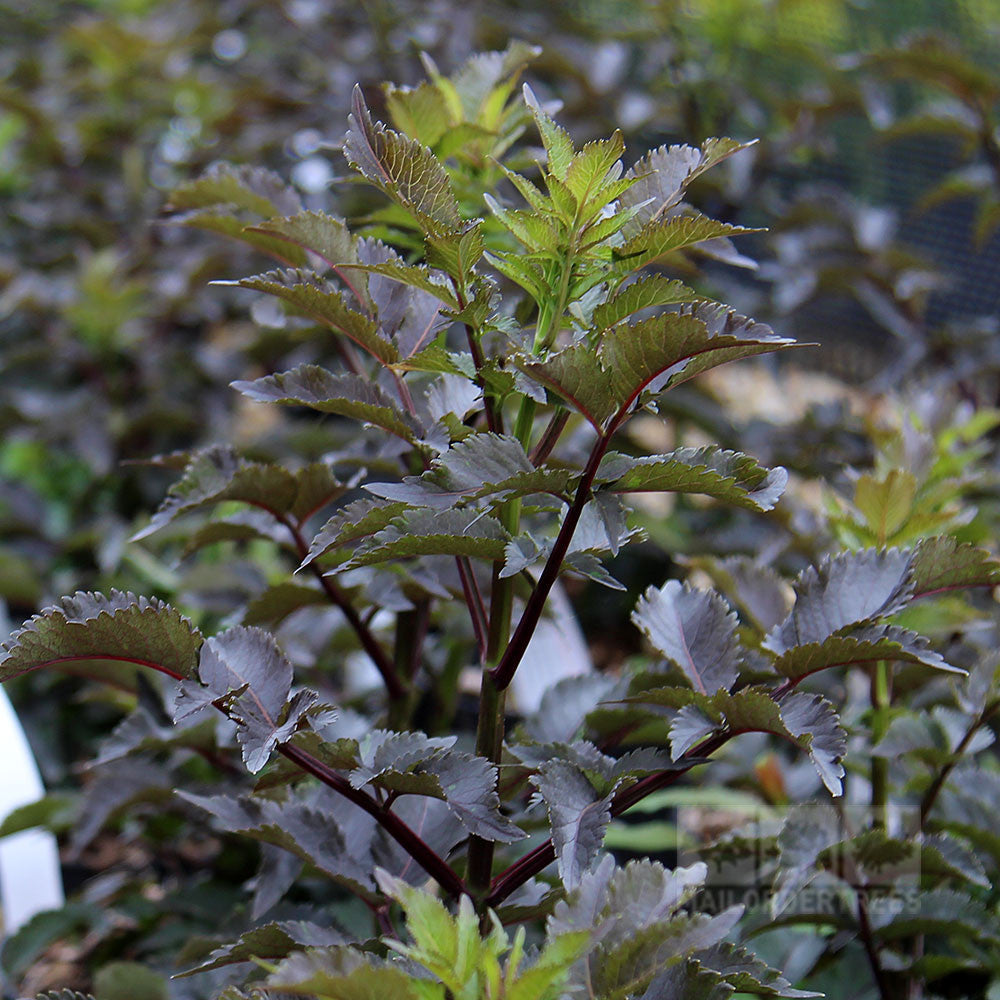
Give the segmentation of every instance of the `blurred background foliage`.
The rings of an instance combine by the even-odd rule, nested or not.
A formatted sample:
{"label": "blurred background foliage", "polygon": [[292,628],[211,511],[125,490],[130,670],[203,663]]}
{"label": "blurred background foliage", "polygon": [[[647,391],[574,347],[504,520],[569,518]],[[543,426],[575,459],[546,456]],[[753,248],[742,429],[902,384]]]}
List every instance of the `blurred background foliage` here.
{"label": "blurred background foliage", "polygon": [[[268,583],[268,550],[218,546],[185,560],[178,541],[130,542],[177,473],[172,454],[227,440],[254,456],[303,459],[327,453],[337,440],[329,424],[304,423],[240,401],[228,383],[323,356],[318,331],[291,321],[268,300],[207,283],[263,269],[246,245],[180,226],[166,209],[168,191],[218,160],[268,167],[291,182],[305,205],[361,218],[375,203],[345,178],[339,151],[352,85],[358,81],[381,116],[380,81],[414,85],[422,78],[421,51],[448,73],[477,51],[500,49],[515,37],[543,47],[525,75],[545,98],[563,102],[562,119],[578,142],[623,128],[631,161],[648,148],[721,134],[760,142],[693,186],[694,201],[712,217],[764,229],[739,244],[759,269],[710,260],[683,277],[787,334],[820,345],[786,361],[740,367],[672,395],[669,424],[644,427],[687,444],[712,438],[793,470],[793,489],[771,518],[681,500],[638,512],[651,542],[611,569],[628,587],[622,598],[585,587],[572,594],[597,666],[613,666],[639,650],[627,613],[646,584],[693,567],[740,599],[732,556],[763,558],[789,573],[834,546],[898,540],[865,519],[874,487],[893,495],[901,541],[943,524],[964,540],[989,541],[998,525],[994,407],[1000,403],[1000,131],[1000,0],[564,0],[555,3],[418,0],[109,0],[0,2],[0,606],[14,624],[62,593],[116,587],[166,597],[202,621],[245,620],[245,607]],[[173,956],[180,941],[218,930],[255,859],[244,846],[214,851],[204,830],[176,842],[182,819],[157,812],[167,785],[152,783],[129,798],[106,795],[100,817],[66,847],[67,874],[86,898],[4,957],[7,974],[26,991],[87,982],[88,971],[114,960]],[[79,678],[27,677],[13,692],[50,788],[75,788],[74,767],[135,699],[135,692],[96,695]],[[48,824],[66,830],[80,806],[70,791],[49,803]],[[963,643],[962,609],[937,619],[937,632]],[[135,802],[153,805],[140,837]],[[636,420],[635,448],[651,447]],[[185,980],[174,995],[203,995]],[[94,880],[116,858],[116,877]]]}

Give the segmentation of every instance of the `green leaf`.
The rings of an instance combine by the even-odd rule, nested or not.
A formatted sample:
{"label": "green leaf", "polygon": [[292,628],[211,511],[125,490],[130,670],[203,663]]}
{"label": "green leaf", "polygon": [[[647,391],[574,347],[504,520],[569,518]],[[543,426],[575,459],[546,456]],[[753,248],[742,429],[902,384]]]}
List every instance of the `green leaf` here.
{"label": "green leaf", "polygon": [[348,338],[384,364],[391,364],[399,360],[399,352],[395,344],[381,335],[373,319],[346,306],[342,292],[313,272],[303,270],[277,270],[234,281],[217,281],[212,284],[242,287],[267,293],[287,301],[299,312],[329,327]]}
{"label": "green leaf", "polygon": [[42,953],[54,942],[75,932],[89,930],[99,923],[100,913],[98,906],[71,901],[59,909],[43,911],[34,915],[3,942],[0,958],[4,972],[8,975],[19,979],[27,973]]}
{"label": "green leaf", "polygon": [[70,796],[51,793],[39,799],[11,810],[0,823],[0,839],[27,830],[40,827],[55,831],[60,831],[72,826],[75,799]]}
{"label": "green leaf", "polygon": [[126,961],[116,961],[103,966],[94,976],[94,992],[98,1000],[167,1000],[169,994],[166,978],[141,963]]}
{"label": "green leaf", "polygon": [[265,982],[273,990],[329,1000],[422,1000],[445,1000],[444,987],[438,984],[424,984],[402,969],[351,947],[334,947],[294,953],[280,963],[270,974]]}
{"label": "green leaf", "polygon": [[404,285],[422,290],[433,296],[453,310],[457,310],[459,306],[453,290],[445,281],[442,275],[424,266],[407,264],[400,261],[390,260],[380,264],[355,264],[350,267],[364,272],[378,274]]}
{"label": "green leaf", "polygon": [[174,210],[198,209],[218,205],[229,205],[252,212],[265,218],[293,214],[301,210],[301,202],[296,192],[277,175],[263,168],[215,163],[200,178],[183,184],[173,190],[169,197],[168,208]]}
{"label": "green leaf", "polygon": [[463,227],[458,205],[445,169],[427,147],[372,120],[360,88],[356,86],[353,93],[350,126],[344,145],[344,153],[349,163],[368,180],[414,216],[430,232],[455,231]]}
{"label": "green leaf", "polygon": [[302,563],[303,568],[317,558],[338,548],[370,537],[386,527],[407,509],[407,505],[401,502],[385,503],[363,498],[346,505],[330,517],[313,539],[308,553]]}
{"label": "green leaf", "polygon": [[1000,565],[990,552],[965,543],[960,543],[949,535],[920,541],[914,550],[912,568],[912,581],[916,596],[926,596],[960,588],[980,586],[1000,586]]}
{"label": "green leaf", "polygon": [[715,445],[702,448],[682,448],[668,454],[635,458],[615,453],[606,456],[599,467],[596,481],[612,493],[645,492],[671,492],[700,493],[752,510],[770,511],[783,492],[787,481],[787,472],[781,467],[766,469],[744,454],[720,449]]}
{"label": "green leaf", "polygon": [[497,500],[539,493],[552,493],[560,497],[565,491],[572,475],[566,470],[534,468],[517,438],[490,433],[477,433],[455,443],[436,459],[429,470],[418,477],[406,477],[402,483],[367,483],[364,488],[386,499],[443,510],[486,497]]}
{"label": "green leaf", "polygon": [[463,231],[440,234],[429,234],[425,236],[425,254],[428,265],[443,270],[457,281],[460,287],[466,286],[471,279],[473,270],[483,255],[485,247],[481,223],[477,221],[470,223]]}
{"label": "green leaf", "polygon": [[881,550],[869,549],[858,552],[848,552],[824,560],[819,567],[808,567],[795,581],[796,601],[789,617],[767,635],[763,646],[779,655],[793,647],[823,642],[845,627],[869,622],[896,613],[909,602],[913,594],[911,575],[912,555],[897,549]]}
{"label": "green leaf", "polygon": [[440,88],[433,82],[425,81],[416,87],[401,87],[390,83],[383,87],[387,109],[394,125],[411,138],[432,149],[454,124],[448,103]]}
{"label": "green leaf", "polygon": [[560,181],[566,181],[568,169],[574,157],[574,151],[572,141],[567,133],[551,119],[541,106],[530,87],[526,83],[523,87],[523,97],[535,121],[548,157],[547,170]]}
{"label": "green leaf", "polygon": [[393,559],[429,555],[463,556],[494,561],[502,560],[508,536],[498,521],[491,517],[474,511],[447,510],[442,512],[422,509],[405,512],[397,517],[394,522],[374,535],[354,555],[345,568],[373,564]]}
{"label": "green leaf", "polygon": [[158,600],[112,590],[109,595],[80,592],[37,614],[0,646],[0,682],[34,669],[77,661],[116,660],[145,665],[177,677],[190,677],[194,674],[203,640],[190,621],[168,605]]}
{"label": "green leaf", "polygon": [[627,273],[648,265],[676,251],[717,239],[757,231],[752,229],[721,222],[697,214],[693,215],[677,215],[652,221],[629,238],[614,251],[620,269]]}
{"label": "green leaf", "polygon": [[624,142],[621,132],[616,130],[610,138],[588,142],[573,158],[568,167],[564,181],[580,208],[580,218],[585,222],[593,212],[602,210],[610,199],[603,197],[606,182],[617,180],[621,174],[620,158],[624,150]]}
{"label": "green leaf", "polygon": [[224,501],[239,501],[277,515],[290,509],[295,502],[299,487],[294,475],[280,466],[245,462],[229,446],[212,446],[195,453],[186,467],[182,478],[174,484],[147,526],[133,536],[133,540],[139,540],[159,530],[180,515]]}
{"label": "green leaf", "polygon": [[635,179],[635,184],[620,197],[623,208],[640,207],[640,213],[632,224],[630,236],[678,204],[688,184],[698,176],[722,160],[751,145],[726,138],[710,138],[703,142],[700,149],[685,145],[662,146],[647,153],[625,175]]}
{"label": "green leaf", "polygon": [[770,328],[714,304],[658,315],[630,326],[624,323],[607,332],[598,349],[578,343],[541,361],[515,356],[514,364],[579,410],[600,431],[609,420],[615,425],[623,420],[644,391],[662,392],[720,364],[789,347],[794,342],[776,336]]}
{"label": "green leaf", "polygon": [[693,688],[704,694],[710,694],[720,689],[729,689],[738,677],[742,658],[741,648],[736,635],[737,617],[720,596],[708,591],[698,591],[677,581],[669,581],[658,589],[650,587],[638,603],[632,619],[657,650],[679,667]]}
{"label": "green leaf", "polygon": [[871,474],[860,475],[855,485],[854,503],[867,522],[868,526],[877,538],[884,544],[903,526],[911,514],[917,488],[916,478],[910,473],[899,469],[892,469],[883,479]]}
{"label": "green leaf", "polygon": [[632,315],[644,309],[665,305],[698,301],[704,298],[677,279],[670,279],[663,275],[646,275],[624,286],[606,301],[594,309],[593,318],[595,330],[602,331],[610,328]]}
{"label": "green leaf", "polygon": [[251,381],[235,381],[231,386],[255,401],[307,406],[312,409],[364,422],[381,428],[411,443],[421,431],[417,421],[401,410],[385,392],[370,380],[353,374],[334,374],[318,365],[303,364],[292,370],[267,376]]}
{"label": "green leaf", "polygon": [[273,960],[285,958],[291,953],[306,948],[344,944],[344,937],[338,930],[306,921],[286,920],[262,925],[245,932],[235,942],[215,948],[207,958],[196,966],[176,974],[174,978],[182,978],[237,963],[252,961],[256,959]]}
{"label": "green leaf", "polygon": [[811,674],[831,667],[873,662],[883,660],[913,663],[948,672],[964,674],[964,670],[950,665],[938,654],[929,648],[927,640],[913,632],[895,626],[873,625],[843,631],[815,642],[808,642],[782,649],[774,662],[774,669],[780,674],[792,680],[797,681]]}
{"label": "green leaf", "polygon": [[316,586],[300,584],[289,581],[282,581],[268,588],[248,603],[243,615],[243,625],[264,625],[275,626],[293,612],[303,607],[323,605],[329,602],[328,596]]}
{"label": "green leaf", "polygon": [[170,220],[188,227],[201,229],[236,239],[265,253],[292,267],[306,267],[308,263],[307,255],[299,248],[264,232],[257,231],[247,227],[245,221],[230,213],[226,208],[216,207],[209,209],[186,213]]}
{"label": "green leaf", "polygon": [[505,208],[487,193],[483,198],[491,212],[506,229],[510,232],[530,251],[537,253],[556,253],[560,245],[561,236],[557,227],[541,214]]}

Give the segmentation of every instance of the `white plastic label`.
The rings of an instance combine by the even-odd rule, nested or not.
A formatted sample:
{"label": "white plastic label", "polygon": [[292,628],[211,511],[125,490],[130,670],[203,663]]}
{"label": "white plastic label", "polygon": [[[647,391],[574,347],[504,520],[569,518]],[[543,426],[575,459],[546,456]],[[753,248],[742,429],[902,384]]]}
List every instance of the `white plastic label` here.
{"label": "white plastic label", "polygon": [[[29,830],[0,839],[0,938],[13,932],[38,912],[63,906],[64,899],[57,845],[54,837],[46,831]],[[0,820],[15,809],[39,800],[45,793],[36,764],[20,723],[4,691],[0,688],[0,811]]]}

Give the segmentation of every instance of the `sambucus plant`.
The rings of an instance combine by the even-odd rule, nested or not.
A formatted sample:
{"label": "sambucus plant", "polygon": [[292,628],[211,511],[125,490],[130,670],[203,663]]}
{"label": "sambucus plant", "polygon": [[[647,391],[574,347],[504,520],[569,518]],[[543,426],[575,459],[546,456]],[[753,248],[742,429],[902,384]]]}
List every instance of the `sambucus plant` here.
{"label": "sambucus plant", "polygon": [[[1000,569],[987,553],[947,536],[924,538],[909,548],[861,550],[827,559],[798,576],[794,603],[764,635],[741,623],[722,597],[672,580],[644,594],[633,619],[663,659],[618,677],[590,675],[562,681],[509,733],[504,700],[561,573],[618,585],[600,561],[635,539],[622,496],[643,492],[699,493],[752,511],[770,510],[785,489],[786,473],[713,445],[646,456],[614,449],[627,422],[675,387],[716,365],[789,348],[792,343],[661,272],[678,253],[736,257],[727,238],[744,230],[700,215],[682,199],[696,176],[745,147],[728,138],[656,149],[624,171],[621,134],[577,148],[527,87],[521,103],[514,84],[531,50],[516,45],[419,86],[385,90],[395,131],[373,119],[359,89],[343,151],[356,171],[390,198],[360,236],[338,218],[304,208],[276,177],[257,169],[220,167],[173,193],[172,205],[188,222],[243,238],[287,267],[226,284],[267,292],[332,335],[335,369],[309,362],[235,386],[249,398],[315,410],[345,420],[343,448],[299,467],[247,460],[225,445],[195,453],[143,536],[201,508],[226,507],[187,538],[188,552],[222,541],[261,542],[282,571],[235,625],[207,637],[180,612],[153,598],[79,593],[38,614],[5,644],[0,679],[45,666],[87,663],[90,673],[122,677],[123,664],[152,668],[172,681],[172,730],[156,717],[158,697],[120,726],[103,759],[153,749],[194,750],[228,767],[233,740],[256,784],[213,796],[180,791],[181,804],[265,845],[245,934],[203,957],[195,972],[256,959],[264,971],[220,995],[236,999],[252,988],[335,998],[718,998],[734,991],[791,997],[807,995],[728,938],[743,908],[708,914],[686,906],[706,877],[704,864],[671,871],[649,860],[618,867],[601,849],[610,820],[681,778],[736,736],[753,731],[780,737],[808,755],[829,792],[841,794],[846,737],[832,702],[798,686],[827,668],[887,661],[955,672],[922,637],[888,620],[928,593],[998,582]],[[265,624],[323,603],[334,606],[382,680],[383,697],[349,694],[328,623],[312,642],[328,649],[305,687]],[[259,922],[299,878],[304,866],[362,901],[373,914],[376,937],[358,925],[357,910],[336,895],[323,918]],[[457,669],[477,660],[482,672],[474,743],[452,729]],[[524,175],[531,159],[514,146],[528,123],[538,130],[545,153],[539,184]],[[543,918],[541,927],[509,937],[505,925]],[[395,904],[406,916],[406,943],[392,923]],[[230,720],[229,730],[205,722],[214,711]]]}

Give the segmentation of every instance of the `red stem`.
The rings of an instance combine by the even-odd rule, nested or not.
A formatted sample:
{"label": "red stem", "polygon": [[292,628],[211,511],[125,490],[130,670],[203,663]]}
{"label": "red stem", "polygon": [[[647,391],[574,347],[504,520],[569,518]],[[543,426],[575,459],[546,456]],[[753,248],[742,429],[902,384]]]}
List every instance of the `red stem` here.
{"label": "red stem", "polygon": [[[341,610],[360,642],[379,672],[391,699],[396,700],[406,697],[406,688],[396,672],[393,662],[360,616],[347,596],[334,581],[327,576],[315,561],[310,561],[308,565],[332,603]],[[298,526],[292,523],[287,516],[275,514],[277,518],[291,533],[301,560],[307,556],[309,548]]]}
{"label": "red stem", "polygon": [[490,673],[498,690],[504,690],[510,683],[533,635],[552,587],[556,581],[584,507],[590,498],[593,481],[615,428],[613,427],[600,436],[595,444],[581,478],[576,494],[553,545],[552,549],[501,660]]}
{"label": "red stem", "polygon": [[401,819],[361,790],[353,787],[344,776],[333,770],[309,753],[291,744],[278,744],[277,752],[358,806],[372,816],[435,881],[453,898],[457,899],[467,892],[464,883],[450,866],[416,833]]}

